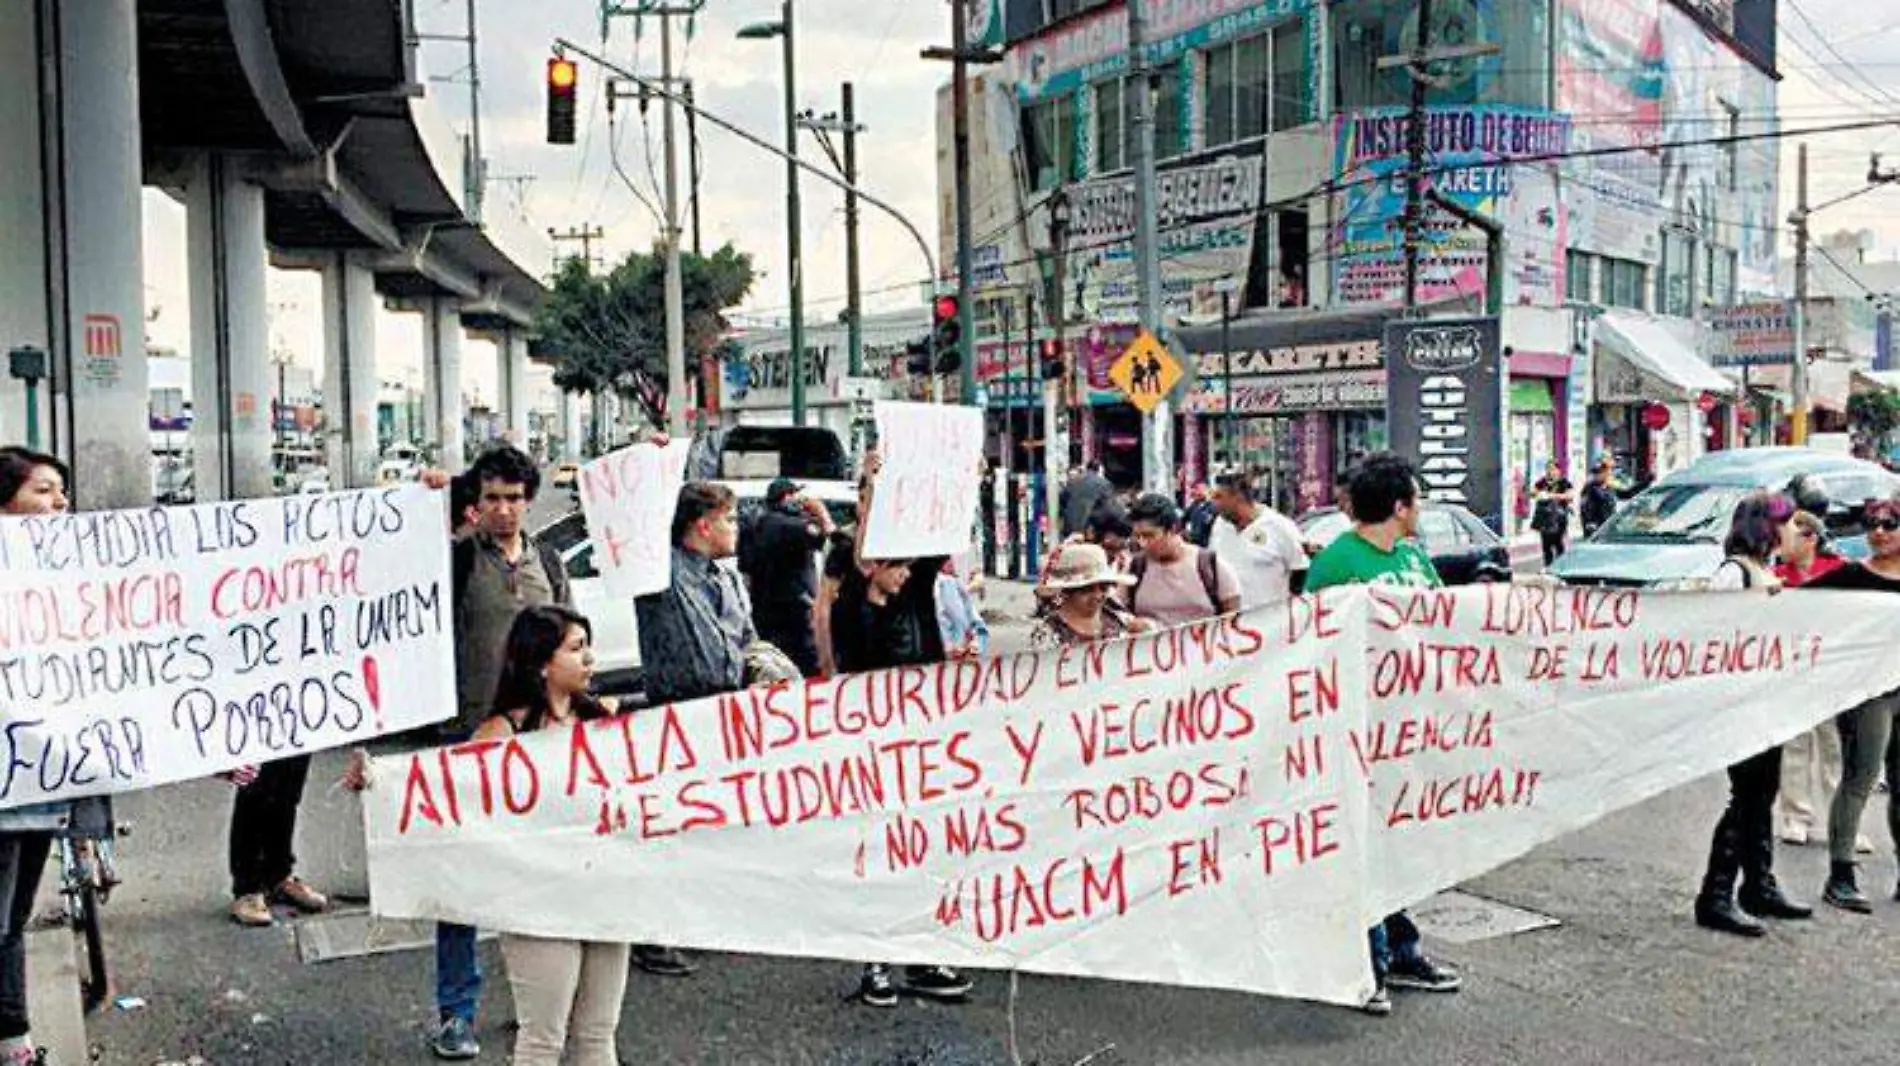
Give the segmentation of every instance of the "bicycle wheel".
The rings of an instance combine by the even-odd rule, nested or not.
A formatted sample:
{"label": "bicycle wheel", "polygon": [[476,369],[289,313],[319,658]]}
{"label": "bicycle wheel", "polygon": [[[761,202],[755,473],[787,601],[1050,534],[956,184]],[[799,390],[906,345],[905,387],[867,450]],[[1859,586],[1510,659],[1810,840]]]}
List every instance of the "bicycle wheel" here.
{"label": "bicycle wheel", "polygon": [[109,980],[105,947],[100,922],[100,910],[97,885],[90,875],[80,881],[72,901],[73,910],[72,921],[74,929],[82,937],[85,946],[86,970],[81,979],[83,1011],[88,1014],[96,1011],[109,995]]}

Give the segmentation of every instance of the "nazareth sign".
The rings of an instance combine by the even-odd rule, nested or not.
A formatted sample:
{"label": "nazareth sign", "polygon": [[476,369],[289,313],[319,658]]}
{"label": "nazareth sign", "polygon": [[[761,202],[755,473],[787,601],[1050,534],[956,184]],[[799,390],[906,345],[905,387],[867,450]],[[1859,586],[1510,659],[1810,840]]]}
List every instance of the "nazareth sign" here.
{"label": "nazareth sign", "polygon": [[1497,318],[1394,321],[1386,327],[1387,412],[1391,449],[1417,464],[1424,498],[1462,505],[1501,534],[1504,526],[1503,393],[1505,382]]}

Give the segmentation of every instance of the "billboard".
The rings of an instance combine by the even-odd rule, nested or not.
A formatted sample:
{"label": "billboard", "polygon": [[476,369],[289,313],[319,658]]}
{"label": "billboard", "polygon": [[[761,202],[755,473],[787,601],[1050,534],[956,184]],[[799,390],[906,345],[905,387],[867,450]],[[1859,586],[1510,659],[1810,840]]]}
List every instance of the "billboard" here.
{"label": "billboard", "polygon": [[1795,344],[1791,301],[1770,301],[1709,309],[1706,320],[1709,330],[1708,362],[1714,367],[1741,367],[1792,363]]}
{"label": "billboard", "polygon": [[1393,320],[1384,331],[1387,372],[1386,414],[1391,450],[1416,464],[1421,484],[1421,498],[1464,506],[1498,534],[1505,535],[1504,390],[1508,377],[1503,365],[1498,318]]}

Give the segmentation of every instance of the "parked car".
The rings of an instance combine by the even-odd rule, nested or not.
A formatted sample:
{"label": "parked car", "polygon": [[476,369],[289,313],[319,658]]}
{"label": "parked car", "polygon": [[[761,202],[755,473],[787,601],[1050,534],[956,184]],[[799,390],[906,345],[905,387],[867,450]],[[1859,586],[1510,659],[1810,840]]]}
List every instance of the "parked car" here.
{"label": "parked car", "polygon": [[[595,687],[602,694],[629,695],[642,691],[642,673],[636,616],[632,600],[610,595],[601,580],[583,512],[575,510],[534,534],[559,554],[570,581],[575,609],[591,621],[596,664]],[[804,481],[805,493],[823,501],[839,526],[855,521],[857,500],[855,484],[839,481]],[[764,506],[764,494],[770,481],[720,482],[736,494],[742,539]],[[737,557],[721,561],[723,565],[736,569]]]}
{"label": "parked car", "polygon": [[577,488],[580,464],[574,461],[563,461],[555,466],[550,482],[553,487],[562,488]]}
{"label": "parked car", "polygon": [[[1508,545],[1464,507],[1427,501],[1421,505],[1417,536],[1446,585],[1510,581],[1512,573]],[[1309,554],[1316,554],[1352,527],[1352,520],[1341,510],[1329,507],[1308,512],[1297,521]]]}
{"label": "parked car", "polygon": [[1861,511],[1866,500],[1900,492],[1900,478],[1877,465],[1828,451],[1783,446],[1716,452],[1659,481],[1622,504],[1612,518],[1588,540],[1577,543],[1548,570],[1550,575],[1570,584],[1689,589],[1711,578],[1724,556],[1722,547],[1736,507],[1747,494],[1763,490],[1786,491],[1796,477],[1805,477],[1811,490],[1827,496],[1825,520],[1836,548],[1849,557],[1864,557],[1868,552]]}

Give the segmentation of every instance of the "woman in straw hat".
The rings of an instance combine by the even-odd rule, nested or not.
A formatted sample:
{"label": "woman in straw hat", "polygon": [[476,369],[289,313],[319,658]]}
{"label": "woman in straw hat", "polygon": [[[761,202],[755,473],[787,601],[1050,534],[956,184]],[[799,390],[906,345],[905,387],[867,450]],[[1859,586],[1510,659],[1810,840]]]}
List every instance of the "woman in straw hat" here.
{"label": "woman in straw hat", "polygon": [[1100,545],[1067,542],[1057,547],[1046,563],[1036,593],[1042,602],[1037,623],[1030,633],[1030,647],[1047,648],[1112,639],[1151,628],[1151,623],[1127,615],[1111,602],[1110,590],[1131,584],[1133,579],[1114,570]]}

